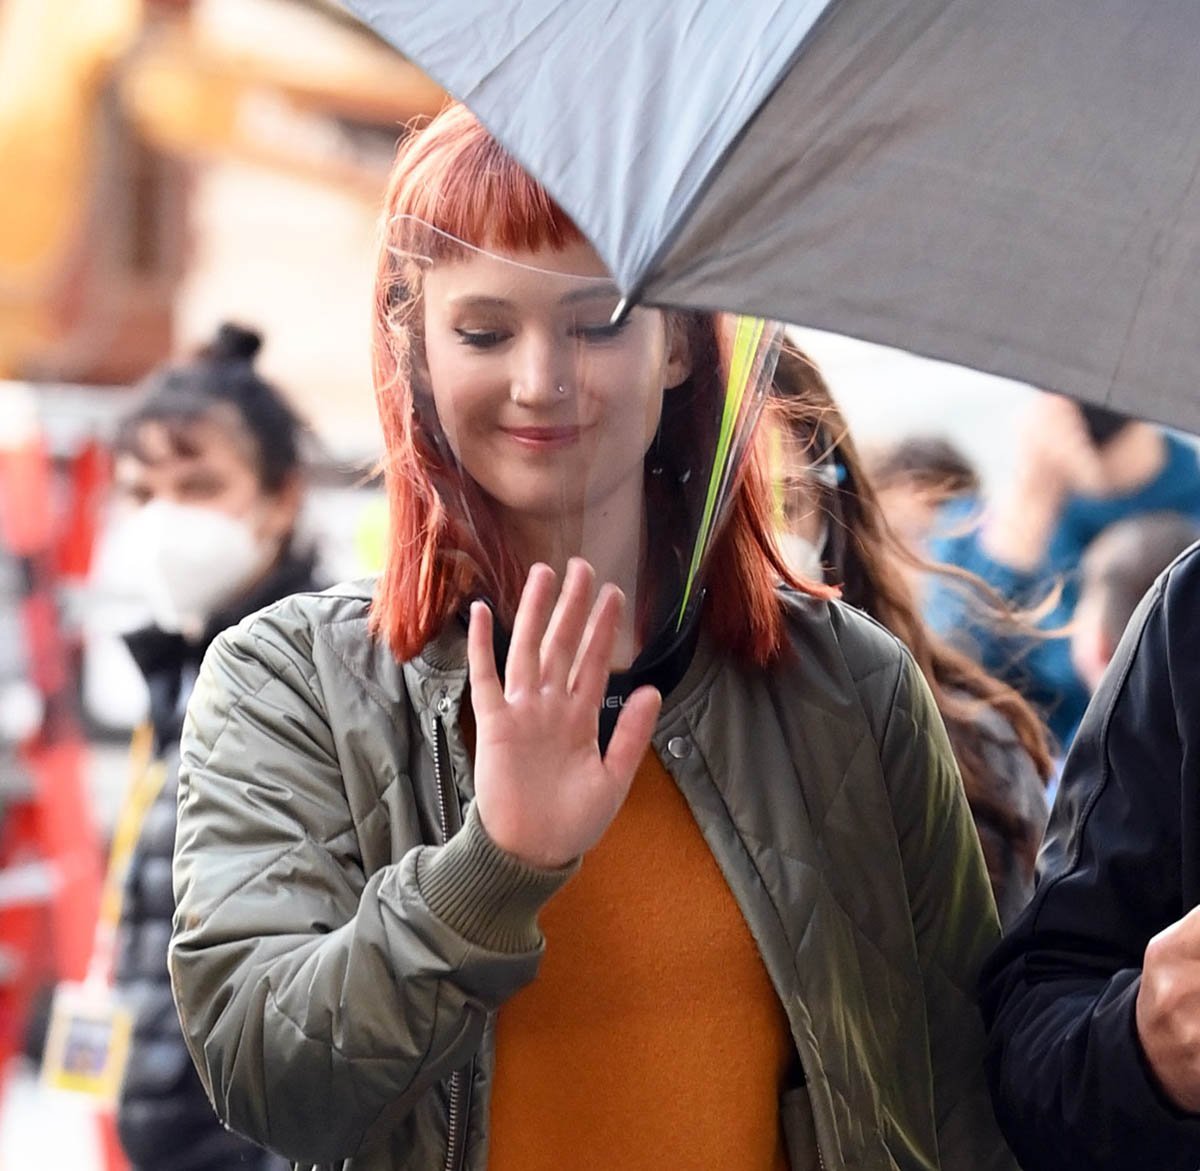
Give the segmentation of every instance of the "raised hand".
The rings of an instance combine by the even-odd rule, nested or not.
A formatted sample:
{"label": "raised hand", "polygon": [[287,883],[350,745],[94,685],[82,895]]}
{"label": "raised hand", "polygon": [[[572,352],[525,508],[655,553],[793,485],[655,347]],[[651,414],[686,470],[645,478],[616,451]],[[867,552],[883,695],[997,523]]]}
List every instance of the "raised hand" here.
{"label": "raised hand", "polygon": [[498,846],[531,865],[556,869],[587,851],[600,839],[620,808],[649,742],[662,700],[653,687],[640,687],[627,699],[604,757],[598,747],[598,721],[624,602],[620,589],[608,584],[601,588],[593,606],[594,572],[584,560],[571,559],[560,593],[554,571],[539,563],[530,570],[517,611],[503,686],[494,659],[490,610],[480,602],[472,605],[468,638],[468,659],[476,726],[475,787],[478,812],[486,832]]}
{"label": "raised hand", "polygon": [[1164,1092],[1181,1110],[1200,1113],[1200,908],[1196,908],[1153,938],[1147,946],[1135,1012],[1136,1029],[1146,1058]]}

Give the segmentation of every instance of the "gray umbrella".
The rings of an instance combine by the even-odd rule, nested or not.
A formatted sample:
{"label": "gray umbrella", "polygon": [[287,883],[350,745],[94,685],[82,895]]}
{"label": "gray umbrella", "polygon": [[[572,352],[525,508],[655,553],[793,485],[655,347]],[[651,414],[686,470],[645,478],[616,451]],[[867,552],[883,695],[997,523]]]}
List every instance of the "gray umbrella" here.
{"label": "gray umbrella", "polygon": [[1200,3],[1194,0],[580,0],[350,0],[350,7],[475,112],[578,222],[629,297],[649,303],[741,310],[897,346],[1200,431],[1200,182]]}

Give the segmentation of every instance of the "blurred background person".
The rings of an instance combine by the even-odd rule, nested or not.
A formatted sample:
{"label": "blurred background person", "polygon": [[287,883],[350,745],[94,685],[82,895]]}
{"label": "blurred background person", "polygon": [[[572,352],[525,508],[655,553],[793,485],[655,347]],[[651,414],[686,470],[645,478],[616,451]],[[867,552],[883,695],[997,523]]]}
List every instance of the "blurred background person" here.
{"label": "blurred background person", "polygon": [[963,529],[955,524],[979,508],[976,500],[953,501],[943,511],[944,530],[930,544],[934,559],[968,570],[1008,603],[1018,607],[1044,606],[1039,615],[1046,638],[1017,635],[988,617],[962,589],[931,581],[926,613],[935,630],[1017,688],[1043,712],[1062,752],[1068,748],[1088,700],[1088,688],[1072,661],[1068,630],[1079,596],[1078,566],[1088,545],[1111,523],[1165,509],[1200,520],[1200,466],[1195,448],[1157,426],[1092,407],[1083,407],[1061,396],[1043,395],[1031,407],[1021,436],[1015,473],[996,491],[979,524]]}
{"label": "blurred background person", "polygon": [[1109,526],[1089,545],[1082,562],[1079,595],[1072,624],[1071,659],[1077,673],[1090,692],[1094,693],[1139,602],[1161,574],[1180,554],[1200,538],[1200,522],[1182,513],[1162,512],[1133,517]]}
{"label": "blurred background person", "polygon": [[943,507],[950,501],[964,498],[977,499],[982,491],[979,472],[965,454],[950,440],[938,435],[909,435],[889,444],[876,444],[862,451],[863,465],[874,489],[882,514],[893,534],[902,540],[913,553],[923,558],[928,556],[928,540]]}
{"label": "blurred background person", "polygon": [[[44,1089],[36,1072],[47,992],[56,982],[82,980],[90,954],[103,851],[127,787],[129,732],[148,708],[141,676],[112,632],[117,610],[136,621],[137,599],[108,605],[91,589],[112,508],[88,515],[81,468],[89,463],[105,501],[115,422],[128,411],[144,372],[204,344],[221,317],[256,322],[271,342],[262,365],[320,437],[322,462],[310,471],[303,526],[320,538],[320,563],[337,580],[369,570],[351,536],[383,490],[362,475],[380,456],[368,345],[377,210],[396,145],[413,120],[433,115],[446,100],[442,90],[335,3],[280,0],[2,0],[0,15],[0,452],[12,437],[10,403],[29,398],[48,468],[50,525],[35,591],[25,563],[15,562],[15,586],[0,580],[0,783],[9,807],[8,838],[0,843],[0,883],[19,876],[6,864],[21,846],[32,873],[71,859],[68,876],[32,911],[0,901],[0,1022],[11,1025],[7,1047],[0,1027],[0,1165],[113,1171],[106,1105]],[[53,671],[26,615],[57,607]],[[10,928],[18,915],[37,920],[27,937]],[[9,661],[8,650],[19,649],[28,662]],[[4,642],[10,624],[21,638]]]}
{"label": "blurred background person", "polygon": [[221,630],[282,596],[315,588],[312,553],[295,534],[304,492],[300,421],[279,390],[257,375],[252,364],[262,341],[256,333],[227,323],[193,360],[161,369],[146,380],[143,397],[121,423],[113,447],[118,514],[112,543],[125,587],[138,596],[149,621],[124,637],[149,693],[150,745],[139,791],[147,805],[126,874],[116,946],[114,981],[135,1016],[134,1035],[117,1117],[120,1140],[134,1167],[156,1171],[215,1171],[231,1167],[282,1168],[284,1164],[226,1130],[219,1122],[195,1072],[180,1031],[166,970],[173,906],[171,866],[175,832],[178,743],[184,711],[206,648]]}
{"label": "blurred background person", "polygon": [[817,368],[800,351],[784,350],[775,377],[786,467],[784,474],[785,550],[797,572],[841,587],[843,599],[873,617],[909,647],[930,686],[950,738],[986,860],[1002,923],[1010,923],[1032,894],[1036,855],[1047,819],[1045,785],[1053,769],[1046,731],[1033,709],[1012,688],[987,674],[971,659],[940,641],[923,621],[905,570],[914,560],[886,522],[876,493],[863,467],[846,424]]}

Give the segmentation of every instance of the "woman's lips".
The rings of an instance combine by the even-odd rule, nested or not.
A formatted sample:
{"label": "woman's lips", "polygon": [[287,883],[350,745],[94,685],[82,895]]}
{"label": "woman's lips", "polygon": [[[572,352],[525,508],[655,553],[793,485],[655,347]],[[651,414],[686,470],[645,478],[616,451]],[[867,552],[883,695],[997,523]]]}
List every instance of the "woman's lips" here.
{"label": "woman's lips", "polygon": [[550,427],[535,427],[503,428],[506,434],[524,447],[542,451],[563,448],[577,443],[584,429],[576,424]]}

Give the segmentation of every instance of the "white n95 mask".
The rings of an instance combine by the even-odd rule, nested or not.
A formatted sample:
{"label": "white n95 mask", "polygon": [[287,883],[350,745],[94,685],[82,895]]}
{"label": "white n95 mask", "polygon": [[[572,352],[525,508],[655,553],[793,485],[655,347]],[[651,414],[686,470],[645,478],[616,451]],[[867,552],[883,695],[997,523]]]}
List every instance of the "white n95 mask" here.
{"label": "white n95 mask", "polygon": [[144,505],[124,523],[123,544],[132,554],[141,592],[154,622],[162,629],[197,638],[212,615],[245,590],[266,570],[277,551],[277,543],[261,541],[248,521],[211,508],[157,500]]}

